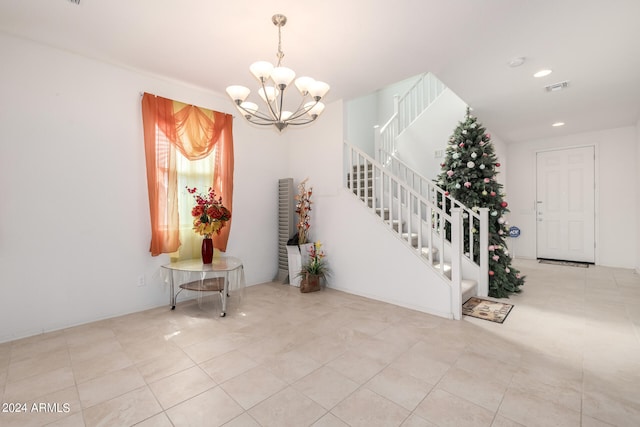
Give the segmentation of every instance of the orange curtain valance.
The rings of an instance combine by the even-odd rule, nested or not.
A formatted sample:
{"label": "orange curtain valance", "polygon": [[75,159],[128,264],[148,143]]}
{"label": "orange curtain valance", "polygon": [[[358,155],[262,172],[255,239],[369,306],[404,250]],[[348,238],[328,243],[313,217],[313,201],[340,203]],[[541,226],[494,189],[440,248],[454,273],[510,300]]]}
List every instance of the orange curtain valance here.
{"label": "orange curtain valance", "polygon": [[[223,198],[224,205],[232,212],[233,181],[233,170],[234,166],[232,126],[233,119],[231,115],[206,109],[145,93],[142,100],[142,108],[147,175],[152,234],[150,249],[152,256],[174,252],[180,247],[177,196],[177,175],[175,157],[176,148],[186,159],[195,160],[204,158],[217,148],[214,164],[214,173],[212,186],[217,194]],[[231,223],[231,219],[214,239],[214,246],[222,251],[226,250]]]}

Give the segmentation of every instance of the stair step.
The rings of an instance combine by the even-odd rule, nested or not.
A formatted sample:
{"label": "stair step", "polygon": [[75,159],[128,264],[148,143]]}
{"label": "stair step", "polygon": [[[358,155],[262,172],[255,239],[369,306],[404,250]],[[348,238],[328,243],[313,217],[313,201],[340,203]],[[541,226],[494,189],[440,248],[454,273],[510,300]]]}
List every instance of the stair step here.
{"label": "stair step", "polygon": [[462,298],[461,300],[463,304],[470,298],[477,295],[477,283],[475,280],[463,279],[461,282],[461,288]]}
{"label": "stair step", "polygon": [[421,250],[421,255],[427,259],[431,259],[435,260],[438,254],[438,249],[434,247],[433,247],[430,251],[428,247],[423,247]]}
{"label": "stair step", "polygon": [[409,238],[411,238],[411,245],[415,247],[417,247],[418,239],[418,234],[416,233],[411,233],[410,237],[408,233],[402,233],[402,236],[403,240],[408,241],[409,241]]}
{"label": "stair step", "polygon": [[376,208],[375,210],[377,215],[381,217],[382,217],[383,220],[388,220],[389,218],[389,208]]}
{"label": "stair step", "polygon": [[[399,231],[399,227],[403,226],[403,223],[399,220],[395,219],[391,221],[392,225],[392,227],[395,231]],[[389,225],[390,221],[388,219],[384,221],[385,223],[385,224]]]}
{"label": "stair step", "polygon": [[[443,270],[443,273],[446,277],[451,278],[451,265],[448,263],[444,262],[442,266]],[[433,264],[434,268],[439,271],[441,268],[440,262],[438,261]]]}

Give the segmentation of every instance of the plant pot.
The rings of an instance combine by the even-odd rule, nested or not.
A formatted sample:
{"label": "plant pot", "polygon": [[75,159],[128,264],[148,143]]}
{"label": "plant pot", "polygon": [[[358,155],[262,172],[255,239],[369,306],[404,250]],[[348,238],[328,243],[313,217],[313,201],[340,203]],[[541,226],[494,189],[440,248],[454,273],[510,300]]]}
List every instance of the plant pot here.
{"label": "plant pot", "polygon": [[300,292],[305,293],[319,291],[321,290],[321,283],[322,275],[318,275],[306,273],[300,282]]}

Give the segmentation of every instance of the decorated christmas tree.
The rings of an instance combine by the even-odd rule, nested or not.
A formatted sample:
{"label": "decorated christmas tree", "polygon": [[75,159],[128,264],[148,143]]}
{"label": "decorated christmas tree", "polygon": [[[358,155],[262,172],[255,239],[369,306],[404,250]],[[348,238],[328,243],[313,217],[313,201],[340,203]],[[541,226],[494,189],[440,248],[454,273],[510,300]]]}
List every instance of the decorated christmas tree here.
{"label": "decorated christmas tree", "polygon": [[[520,288],[524,283],[524,278],[517,269],[511,266],[512,260],[505,243],[505,239],[509,234],[508,224],[505,216],[509,211],[502,190],[503,186],[496,180],[497,170],[500,166],[496,157],[490,135],[478,120],[467,111],[464,121],[460,122],[450,139],[446,151],[445,162],[441,164],[442,170],[436,181],[449,195],[475,211],[481,208],[489,208],[489,296],[499,298],[508,297],[509,294],[520,292]],[[474,238],[474,254],[479,254],[479,238]],[[468,238],[464,245],[468,247]]]}

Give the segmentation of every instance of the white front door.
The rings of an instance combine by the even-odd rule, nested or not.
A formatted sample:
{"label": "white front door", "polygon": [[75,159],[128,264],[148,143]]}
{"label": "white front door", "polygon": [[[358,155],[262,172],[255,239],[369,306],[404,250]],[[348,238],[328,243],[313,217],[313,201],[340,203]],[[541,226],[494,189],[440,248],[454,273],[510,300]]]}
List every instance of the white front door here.
{"label": "white front door", "polygon": [[595,263],[595,206],[594,147],[583,147],[542,152],[537,153],[537,257],[551,259],[587,262]]}

